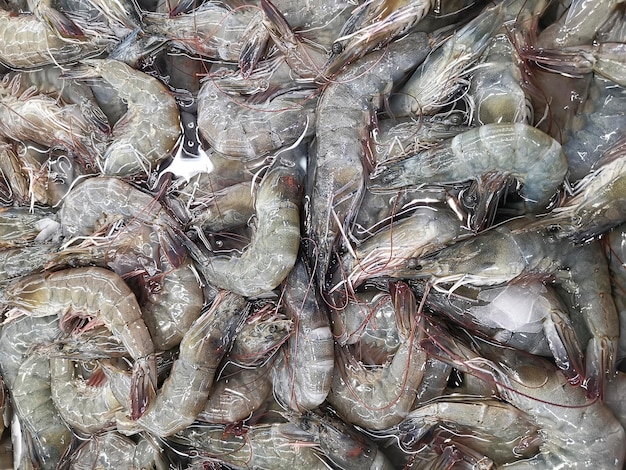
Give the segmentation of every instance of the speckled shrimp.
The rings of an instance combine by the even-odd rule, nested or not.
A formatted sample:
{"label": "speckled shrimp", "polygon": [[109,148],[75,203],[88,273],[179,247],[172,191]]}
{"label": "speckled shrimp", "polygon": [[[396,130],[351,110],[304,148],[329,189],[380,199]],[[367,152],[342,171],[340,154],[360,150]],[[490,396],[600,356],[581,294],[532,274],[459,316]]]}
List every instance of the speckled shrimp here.
{"label": "speckled shrimp", "polygon": [[65,76],[77,79],[100,78],[112,86],[126,103],[129,110],[113,125],[112,139],[102,157],[101,167],[103,173],[109,175],[126,176],[148,174],[171,153],[181,134],[179,111],[174,98],[165,85],[158,80],[119,61],[110,59],[91,59],[67,72]]}
{"label": "speckled shrimp", "polygon": [[130,399],[133,406],[133,414],[136,418],[146,409],[148,389],[156,383],[156,373],[154,363],[154,346],[148,330],[141,316],[141,312],[134,294],[121,278],[113,272],[102,268],[92,267],[88,268],[78,268],[34,275],[18,281],[5,290],[3,300],[9,305],[25,311],[30,315],[44,316],[56,313],[62,322],[68,322],[73,316],[80,315],[94,318],[97,323],[104,324],[122,343],[135,362],[133,369],[133,386],[130,392]]}
{"label": "speckled shrimp", "polygon": [[245,296],[255,296],[276,288],[284,279],[295,264],[300,244],[300,196],[303,173],[299,163],[300,152],[297,148],[278,155],[273,165],[260,183],[255,202],[256,218],[256,229],[251,242],[240,257],[229,257],[207,256],[197,247],[188,241],[187,244],[199,270],[210,284],[223,289],[227,289]]}
{"label": "speckled shrimp", "polygon": [[373,52],[355,63],[348,69],[337,75],[332,83],[325,88],[317,108],[315,157],[311,159],[309,172],[311,180],[307,196],[310,204],[306,230],[314,245],[312,251],[317,262],[313,264],[318,282],[323,284],[333,250],[341,229],[348,227],[358,208],[363,192],[366,174],[364,160],[363,142],[368,140],[369,125],[376,112],[381,108],[383,98],[391,92],[393,85],[423,60],[430,50],[427,35],[423,33],[414,33],[397,42],[392,43],[385,49]]}

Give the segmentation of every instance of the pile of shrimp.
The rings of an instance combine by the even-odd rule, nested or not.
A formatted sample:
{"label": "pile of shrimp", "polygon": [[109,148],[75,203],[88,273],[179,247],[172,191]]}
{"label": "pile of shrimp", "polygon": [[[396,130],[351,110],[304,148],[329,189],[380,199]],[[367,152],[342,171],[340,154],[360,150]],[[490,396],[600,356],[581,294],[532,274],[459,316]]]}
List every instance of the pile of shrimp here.
{"label": "pile of shrimp", "polygon": [[626,5],[619,0],[300,0],[59,0],[0,0],[0,467],[27,469],[359,469],[624,468],[626,459],[626,101]]}

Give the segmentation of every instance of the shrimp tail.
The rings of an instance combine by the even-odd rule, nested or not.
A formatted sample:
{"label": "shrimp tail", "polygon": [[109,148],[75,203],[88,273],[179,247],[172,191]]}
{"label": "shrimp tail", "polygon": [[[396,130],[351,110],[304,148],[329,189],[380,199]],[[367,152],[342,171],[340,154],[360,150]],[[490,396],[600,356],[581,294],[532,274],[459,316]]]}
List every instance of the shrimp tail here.
{"label": "shrimp tail", "polygon": [[239,65],[242,75],[247,78],[252,73],[263,54],[266,48],[270,35],[267,29],[263,24],[263,14],[259,14],[253,17],[243,33],[242,38],[243,45],[239,57]]}
{"label": "shrimp tail", "polygon": [[605,391],[606,381],[606,377],[614,373],[614,362],[615,355],[614,346],[612,342],[606,338],[592,338],[589,342],[586,350],[587,376],[584,385],[587,391],[587,396],[590,400],[598,398],[603,399]]}
{"label": "shrimp tail", "polygon": [[148,408],[156,396],[157,386],[157,380],[156,359],[153,354],[136,361],[133,367],[131,379],[130,401],[131,403],[131,418],[135,420],[139,419]]}
{"label": "shrimp tail", "polygon": [[582,53],[582,51],[570,51],[551,49],[534,49],[530,50],[524,50],[523,55],[524,59],[529,60],[550,71],[572,78],[582,78],[585,74],[593,72],[593,62],[587,54]]}
{"label": "shrimp tail", "polygon": [[43,20],[48,26],[62,37],[76,39],[80,39],[85,37],[83,30],[71,19],[63,13],[47,5],[42,1],[37,1],[33,12]]}

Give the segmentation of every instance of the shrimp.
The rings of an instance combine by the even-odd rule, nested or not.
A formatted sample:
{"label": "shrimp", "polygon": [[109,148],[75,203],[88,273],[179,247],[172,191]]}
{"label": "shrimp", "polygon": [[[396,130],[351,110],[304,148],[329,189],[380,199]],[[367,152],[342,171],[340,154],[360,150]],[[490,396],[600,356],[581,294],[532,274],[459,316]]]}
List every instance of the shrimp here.
{"label": "shrimp", "polygon": [[537,222],[536,226],[550,228],[557,231],[560,237],[568,238],[576,243],[582,243],[595,237],[626,221],[626,195],[623,191],[626,174],[626,159],[622,158],[623,154],[626,149],[626,141],[621,139],[612,148],[607,150],[604,158],[599,161],[595,169],[575,185],[573,195],[567,198],[556,208],[545,217]]}
{"label": "shrimp", "polygon": [[56,409],[51,396],[51,387],[50,365],[48,357],[32,354],[21,365],[10,389],[13,404],[24,426],[32,437],[37,457],[42,468],[47,469],[55,469],[62,456],[70,444],[72,436],[71,432]]}
{"label": "shrimp", "polygon": [[317,107],[316,130],[316,152],[310,162],[310,188],[306,197],[309,208],[306,224],[307,235],[311,238],[313,247],[309,256],[318,260],[313,264],[318,283],[323,286],[330,262],[332,251],[341,230],[349,226],[360,203],[364,188],[365,168],[363,143],[367,141],[367,129],[372,118],[381,107],[383,98],[390,93],[392,86],[400,80],[425,57],[429,50],[427,35],[422,32],[409,35],[401,41],[393,42],[383,50],[373,52],[336,76],[333,82],[325,88]]}
{"label": "shrimp", "polygon": [[79,105],[63,105],[56,100],[44,94],[39,93],[31,87],[21,94],[16,94],[20,88],[21,75],[17,75],[12,78],[7,74],[0,83],[0,134],[17,141],[32,141],[45,146],[60,146],[69,150],[79,158],[84,160],[84,164],[90,171],[95,171],[96,160],[102,151],[106,137],[97,121],[83,114]]}
{"label": "shrimp", "polygon": [[178,359],[174,362],[170,374],[158,392],[154,400],[145,412],[140,417],[129,424],[141,427],[158,436],[163,437],[169,436],[187,427],[194,421],[205,405],[212,387],[214,376],[221,359],[225,356],[237,328],[247,313],[247,302],[239,295],[222,291],[213,302],[212,306],[201,315],[190,327],[181,341]]}
{"label": "shrimp", "polygon": [[60,357],[50,357],[51,397],[57,410],[65,422],[72,428],[88,434],[93,434],[99,431],[113,428],[116,422],[114,414],[124,408],[114,396],[108,383],[92,385],[88,382],[76,377],[74,362],[68,358]]}
{"label": "shrimp", "polygon": [[270,362],[250,369],[245,368],[223,373],[221,378],[215,382],[208,400],[196,420],[211,423],[235,423],[246,419],[255,411],[260,408],[272,392],[272,384],[269,378]]}
{"label": "shrimp", "polygon": [[196,208],[192,210],[192,220],[190,224],[200,226],[204,231],[215,232],[221,232],[239,226],[245,225],[254,214],[254,203],[252,195],[252,186],[251,182],[242,182],[214,192],[213,196],[211,200],[203,203]]}
{"label": "shrimp", "polygon": [[91,235],[103,225],[110,224],[121,219],[141,222],[150,226],[154,225],[176,227],[177,223],[154,197],[117,178],[111,177],[98,177],[85,180],[71,190],[65,199],[59,213],[59,218],[62,228],[63,234],[70,237]]}
{"label": "shrimp", "polygon": [[127,437],[117,432],[105,432],[91,437],[82,444],[67,458],[67,462],[73,470],[91,470],[95,468],[113,470],[121,465],[128,470],[139,470],[149,468],[156,468],[156,470],[165,470],[170,468],[160,454],[161,450],[147,439],[143,439],[138,443]]}
{"label": "shrimp", "polygon": [[459,219],[452,211],[442,207],[423,206],[415,209],[411,215],[397,222],[393,222],[388,226],[376,233],[354,249],[355,257],[348,254],[343,256],[341,269],[347,273],[347,287],[349,291],[355,289],[366,280],[375,277],[383,277],[394,271],[398,265],[402,264],[408,259],[419,257],[439,249],[452,242],[468,232],[461,227]]}
{"label": "shrimp", "polygon": [[330,389],[334,367],[333,354],[333,338],[327,314],[317,299],[317,291],[313,287],[310,271],[304,261],[300,260],[291,271],[283,286],[282,308],[294,322],[294,331],[287,341],[286,347],[274,365],[272,375],[274,393],[278,401],[294,410],[309,410],[318,407],[326,398]]}
{"label": "shrimp", "polygon": [[403,342],[390,361],[383,366],[366,368],[345,348],[336,347],[335,362],[336,373],[334,374],[328,401],[342,418],[347,422],[370,429],[377,430],[385,429],[398,423],[408,414],[416,396],[417,390],[423,377],[424,365],[426,358],[425,352],[418,347],[418,343],[424,335],[421,318],[417,318],[417,304],[407,285],[400,282],[390,287],[396,309],[406,309],[398,314],[406,317],[411,326],[399,325],[399,330],[403,338]]}
{"label": "shrimp", "polygon": [[45,209],[35,208],[31,209],[23,207],[5,207],[0,209],[0,249],[16,248],[24,246],[36,241],[41,242],[54,238],[58,230],[58,222],[56,222],[54,214],[50,211]]}
{"label": "shrimp", "polygon": [[276,307],[271,304],[266,304],[248,317],[237,334],[229,354],[230,360],[241,367],[254,367],[255,365],[266,364],[269,360],[285,342],[292,332],[293,326],[293,321],[280,312],[276,312]]}
{"label": "shrimp", "polygon": [[[505,181],[510,177],[514,178],[520,187],[518,191],[523,199],[522,208],[524,212],[536,212],[545,210],[563,182],[567,171],[567,159],[558,142],[538,129],[521,123],[487,124],[460,134],[432,148],[401,161],[383,170],[372,179],[370,186],[372,190],[391,190],[420,185],[441,184],[464,181],[490,174],[493,179]],[[484,219],[482,206],[492,204],[497,201],[491,201],[492,193],[483,195],[479,193],[478,213],[471,216],[470,225],[480,227]],[[487,202],[482,202],[483,198],[487,198]]]}
{"label": "shrimp", "polygon": [[[572,384],[577,384],[584,377],[583,354],[573,326],[565,306],[551,286],[537,281],[527,281],[523,284],[509,284],[503,287],[488,288],[473,292],[468,289],[467,296],[458,291],[448,294],[442,293],[435,290],[427,293],[426,304],[438,312],[469,329],[476,335],[491,339],[500,344],[538,355],[553,356],[557,365],[566,375]],[[427,290],[420,285],[413,285],[414,290],[421,292]]]}
{"label": "shrimp", "polygon": [[276,288],[284,279],[295,264],[300,243],[300,196],[303,172],[300,166],[300,150],[293,149],[277,156],[273,165],[260,183],[255,202],[256,220],[256,229],[251,243],[240,257],[208,257],[188,240],[186,243],[191,255],[195,259],[199,270],[210,284],[248,297],[255,296]]}
{"label": "shrimp", "polygon": [[375,0],[365,2],[353,10],[352,15],[348,18],[333,45],[332,53],[326,66],[325,75],[329,77],[342,67],[355,61],[364,56],[373,49],[377,49],[406,34],[427,15],[435,2],[431,0],[407,0],[399,1]]}
{"label": "shrimp", "polygon": [[93,59],[82,61],[80,66],[76,67],[65,73],[65,77],[77,79],[101,78],[113,87],[128,106],[127,112],[115,124],[112,131],[112,139],[102,157],[102,172],[107,175],[126,176],[149,173],[172,152],[181,135],[180,118],[176,101],[167,88],[158,80],[119,61],[110,59]]}
{"label": "shrimp", "polygon": [[30,69],[53,64],[65,64],[88,57],[100,55],[119,41],[100,26],[96,25],[84,25],[77,16],[70,15],[76,21],[84,32],[91,33],[79,38],[65,38],[61,37],[49,29],[46,24],[38,20],[35,16],[28,14],[23,14],[16,16],[5,10],[0,10],[0,63],[14,69]]}
{"label": "shrimp", "polygon": [[236,469],[263,468],[270,468],[276,470],[292,470],[296,468],[305,468],[313,470],[327,470],[328,466],[318,455],[315,450],[313,436],[291,423],[272,423],[254,425],[246,428],[244,434],[240,435],[226,432],[224,426],[191,425],[172,437],[175,442],[185,445],[197,452],[198,457],[195,461],[201,464],[206,461],[219,460]]}
{"label": "shrimp", "polygon": [[308,137],[313,133],[317,100],[311,90],[288,90],[261,104],[246,103],[241,95],[237,97],[230,96],[220,89],[218,80],[210,78],[203,83],[198,95],[198,128],[201,136],[217,151],[229,156],[251,159],[295,143],[301,136]]}
{"label": "shrimp", "polygon": [[488,8],[445,41],[439,48],[434,50],[417,69],[402,88],[389,99],[389,109],[393,116],[398,117],[426,114],[431,114],[447,104],[449,99],[467,82],[463,78],[464,71],[479,58],[485,49],[494,33],[501,27],[504,15],[501,5]]}
{"label": "shrimp", "polygon": [[70,318],[77,316],[90,316],[97,323],[104,324],[122,343],[135,362],[133,370],[133,386],[130,392],[130,399],[133,405],[133,416],[139,416],[145,409],[149,390],[156,382],[154,347],[148,330],[143,320],[139,306],[133,293],[120,277],[113,272],[102,268],[87,267],[33,275],[20,280],[9,286],[4,293],[4,301],[35,316],[46,316],[56,312],[62,322],[68,322]]}
{"label": "shrimp", "polygon": [[394,468],[391,462],[378,447],[378,446],[364,435],[328,413],[321,415],[310,412],[306,412],[301,415],[287,414],[288,419],[313,436],[314,442],[318,443],[323,454],[337,467],[346,470],[390,470]]}
{"label": "shrimp", "polygon": [[[582,389],[568,384],[566,378],[555,370],[555,366],[545,359],[520,353],[510,349],[499,348],[495,351],[485,345],[480,345],[480,350],[488,359],[478,358],[476,354],[459,345],[445,344],[448,350],[460,355],[461,359],[452,360],[453,365],[461,370],[479,375],[485,380],[494,380],[500,396],[521,411],[538,427],[542,441],[538,453],[529,459],[510,463],[505,468],[622,468],[626,455],[623,444],[626,434],[622,426],[602,400],[589,400]],[[598,428],[603,430],[602,440],[596,437]],[[460,347],[462,352],[457,353]],[[499,428],[493,431],[500,432]]]}
{"label": "shrimp", "polygon": [[[557,286],[565,292],[566,297],[562,297],[569,309],[571,315],[575,315],[574,326],[582,321],[587,331],[576,331],[585,350],[586,379],[583,383],[590,397],[601,396],[606,378],[613,375],[619,330],[617,310],[609,293],[611,288],[607,262],[599,242],[589,243],[583,246],[574,246],[545,231],[531,228],[528,219],[523,218],[514,220],[445,248],[431,256],[408,263],[418,271],[417,277],[430,277],[435,286],[448,282],[454,283],[452,290],[463,284],[486,286],[505,283],[528,276],[547,280],[553,275]],[[410,269],[403,274],[414,277],[417,272]]]}
{"label": "shrimp", "polygon": [[626,251],[626,225],[622,224],[610,231],[605,239],[605,244],[611,280],[612,290],[612,296],[619,315],[619,322],[620,328],[619,341],[617,353],[618,361],[626,357]]}

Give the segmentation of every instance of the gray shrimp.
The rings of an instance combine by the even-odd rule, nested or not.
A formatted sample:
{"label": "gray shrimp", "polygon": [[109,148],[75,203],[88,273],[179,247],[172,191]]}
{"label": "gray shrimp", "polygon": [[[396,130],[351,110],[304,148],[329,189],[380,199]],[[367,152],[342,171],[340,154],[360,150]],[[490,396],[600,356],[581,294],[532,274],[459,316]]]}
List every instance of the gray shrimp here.
{"label": "gray shrimp", "polygon": [[174,362],[170,374],[145,412],[137,419],[129,423],[122,422],[124,426],[139,427],[161,437],[169,436],[183,430],[193,422],[206,404],[217,368],[221,360],[226,354],[237,328],[248,311],[246,299],[236,294],[222,291],[214,301],[210,309],[206,310],[190,327],[181,341],[178,359]]}
{"label": "gray shrimp", "polygon": [[[480,178],[490,173],[492,179],[505,181],[509,176],[515,179],[519,187],[518,191],[523,199],[522,208],[524,212],[537,212],[547,209],[559,186],[563,183],[567,170],[567,159],[559,143],[538,129],[522,123],[487,124],[460,134],[432,148],[401,161],[384,169],[374,176],[370,184],[371,189],[375,191],[385,191],[431,184],[446,184]],[[477,196],[481,202],[477,203],[478,209],[470,217],[470,225],[480,227],[487,215],[483,213],[483,205],[490,204],[482,199],[492,200],[492,193]],[[488,206],[484,212],[489,212]]]}
{"label": "gray shrimp", "polygon": [[327,313],[317,298],[318,293],[314,286],[311,273],[304,261],[300,260],[293,268],[283,284],[282,308],[293,321],[294,329],[272,370],[274,393],[278,401],[292,409],[300,411],[314,409],[324,402],[330,389],[334,367],[334,341]]}
{"label": "gray shrimp", "polygon": [[154,197],[117,178],[111,177],[88,178],[73,188],[66,197],[59,213],[63,234],[70,237],[79,236],[89,236],[105,225],[111,224],[121,219],[141,222],[150,226],[157,225],[175,227],[177,224]]}
{"label": "gray shrimp", "polygon": [[127,111],[114,125],[112,131],[112,139],[102,157],[101,167],[103,174],[121,176],[148,174],[157,167],[159,163],[169,156],[181,135],[180,117],[176,101],[165,85],[158,80],[119,61],[111,59],[92,59],[82,61],[80,65],[65,73],[68,78],[81,79],[101,78],[112,86],[127,105]]}
{"label": "gray shrimp", "polygon": [[101,384],[93,386],[76,376],[75,363],[70,359],[59,356],[52,356],[50,360],[51,398],[58,412],[66,423],[72,428],[87,434],[93,434],[99,431],[114,428],[116,421],[115,416],[116,412],[123,410],[123,406],[117,401],[108,383]]}
{"label": "gray shrimp", "polygon": [[313,133],[317,98],[314,90],[288,90],[260,104],[246,102],[244,95],[230,95],[220,88],[218,79],[210,77],[203,84],[198,94],[198,128],[201,136],[217,151],[229,156],[249,159],[264,155],[294,143],[302,136],[308,137]]}
{"label": "gray shrimp", "polygon": [[492,7],[487,8],[479,15],[446,40],[426,58],[404,85],[390,98],[389,103],[390,112],[396,117],[427,114],[432,114],[448,103],[450,98],[467,82],[463,77],[464,71],[480,57],[493,35],[502,25],[504,14],[501,4]]}
{"label": "gray shrimp", "polygon": [[395,353],[390,361],[381,366],[367,368],[346,349],[337,347],[335,355],[335,370],[328,401],[345,421],[368,429],[381,430],[397,424],[408,414],[415,400],[417,391],[423,377],[426,354],[418,344],[424,336],[423,321],[417,313],[417,304],[407,285],[399,282],[394,287],[390,286],[399,317],[405,319],[399,327],[403,342]]}
{"label": "gray shrimp", "polygon": [[305,468],[313,470],[327,470],[328,466],[320,457],[314,448],[315,444],[313,436],[292,423],[270,423],[250,426],[245,428],[245,432],[241,435],[226,431],[224,426],[212,425],[192,425],[172,437],[174,441],[194,449],[198,456],[196,460],[200,467],[203,462],[215,460],[223,462],[234,469],[269,468],[276,470],[292,470],[296,468]]}
{"label": "gray shrimp", "polygon": [[89,57],[99,55],[117,43],[118,39],[108,31],[100,25],[87,25],[81,22],[77,16],[73,16],[74,20],[79,22],[82,30],[89,33],[79,38],[63,38],[52,31],[42,22],[33,15],[27,14],[14,15],[8,11],[0,10],[0,62],[13,69],[32,69],[47,65],[58,64],[65,64]]}
{"label": "gray shrimp", "polygon": [[369,54],[338,75],[324,90],[318,104],[316,123],[316,147],[314,155],[310,160],[309,181],[307,198],[309,207],[306,224],[307,235],[311,238],[313,247],[311,257],[317,259],[315,273],[319,284],[323,284],[330,262],[332,251],[341,231],[350,226],[363,194],[365,177],[363,141],[367,141],[368,127],[375,113],[381,108],[384,97],[390,93],[393,86],[426,57],[430,49],[427,34],[414,32],[402,40],[391,43],[387,48]]}
{"label": "gray shrimp", "polygon": [[300,153],[297,149],[277,156],[274,163],[260,183],[255,202],[256,220],[256,229],[251,242],[240,257],[208,257],[201,252],[198,247],[187,242],[191,255],[195,260],[198,268],[208,282],[216,287],[230,290],[245,296],[255,296],[276,288],[288,274],[295,263],[300,245],[300,197],[303,173],[300,163]]}
{"label": "gray shrimp", "polygon": [[83,114],[79,105],[68,104],[64,105],[57,100],[36,90],[32,87],[19,94],[21,75],[10,76],[6,75],[0,83],[0,134],[17,141],[33,141],[47,147],[62,147],[71,151],[76,157],[84,161],[83,165],[95,172],[97,158],[103,150],[103,146],[106,138],[97,120]]}
{"label": "gray shrimp", "polygon": [[269,376],[271,362],[252,368],[239,368],[235,371],[229,370],[224,371],[221,378],[215,382],[208,399],[203,409],[198,415],[197,420],[202,422],[227,424],[242,421],[250,417],[252,413],[260,408],[270,395],[272,391],[272,383]]}
{"label": "gray shrimp", "polygon": [[148,390],[156,381],[154,346],[148,330],[141,316],[141,311],[134,294],[119,276],[112,271],[95,267],[62,270],[50,273],[37,274],[22,279],[10,285],[4,292],[4,302],[35,316],[45,316],[56,313],[64,324],[75,316],[88,316],[103,324],[122,342],[129,354],[135,361],[133,368],[133,387],[130,392],[130,399],[133,404],[133,416],[137,417],[145,410]]}
{"label": "gray shrimp", "polygon": [[22,423],[31,436],[39,462],[44,469],[55,469],[62,456],[71,443],[72,433],[55,407],[51,394],[51,384],[50,365],[48,357],[32,354],[21,365],[10,389],[13,404]]}
{"label": "gray shrimp", "polygon": [[[492,286],[531,276],[547,279],[554,275],[556,285],[566,296],[561,295],[571,314],[577,316],[574,325],[581,323],[585,325],[588,332],[578,329],[577,334],[585,352],[586,377],[584,383],[590,397],[601,396],[605,380],[614,372],[619,331],[617,310],[610,295],[611,289],[607,260],[598,241],[581,246],[575,246],[543,230],[532,228],[534,219],[516,219],[456,243],[420,260],[409,261],[401,277],[417,277],[430,278],[436,287],[449,282],[452,291],[462,285]],[[595,276],[588,276],[591,271]]]}

